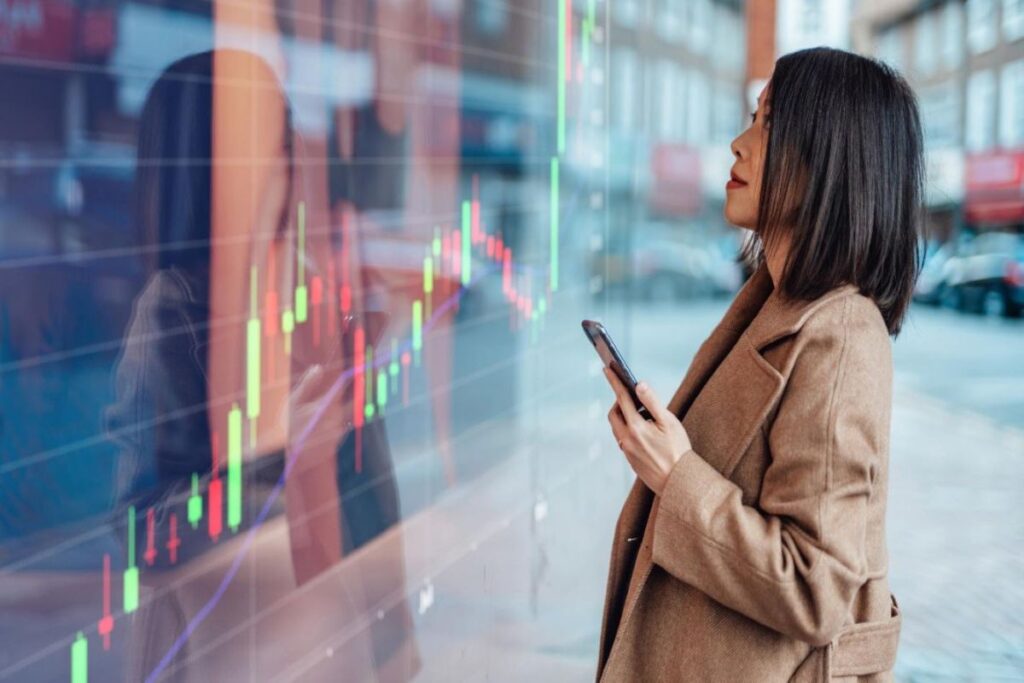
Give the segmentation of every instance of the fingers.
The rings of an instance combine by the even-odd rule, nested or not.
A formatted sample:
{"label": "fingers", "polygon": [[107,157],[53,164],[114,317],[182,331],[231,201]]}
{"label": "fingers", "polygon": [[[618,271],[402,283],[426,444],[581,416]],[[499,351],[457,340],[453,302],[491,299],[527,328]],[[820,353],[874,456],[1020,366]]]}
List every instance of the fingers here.
{"label": "fingers", "polygon": [[612,429],[613,434],[617,441],[625,440],[629,435],[628,426],[624,420],[617,402],[612,405],[608,413],[608,419]]}
{"label": "fingers", "polygon": [[664,424],[668,418],[674,417],[662,403],[648,383],[644,381],[640,381],[636,386],[637,396],[657,423]]}
{"label": "fingers", "polygon": [[626,424],[630,424],[636,421],[643,421],[643,419],[639,414],[631,396],[628,390],[616,374],[610,369],[605,366],[604,373],[616,396],[616,400]]}
{"label": "fingers", "polygon": [[623,417],[618,403],[614,403],[608,413],[608,419],[612,429],[613,435],[620,450],[631,460],[630,456],[635,444],[635,436],[633,431],[630,426],[626,423]]}

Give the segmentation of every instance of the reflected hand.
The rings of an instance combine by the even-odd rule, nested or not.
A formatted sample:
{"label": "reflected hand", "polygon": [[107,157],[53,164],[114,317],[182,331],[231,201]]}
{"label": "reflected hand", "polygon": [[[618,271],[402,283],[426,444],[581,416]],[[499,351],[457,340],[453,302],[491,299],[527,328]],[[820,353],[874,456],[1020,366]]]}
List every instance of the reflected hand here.
{"label": "reflected hand", "polygon": [[603,373],[616,394],[616,400],[608,414],[614,436],[634,472],[655,494],[660,495],[671,470],[676,463],[691,447],[690,440],[680,420],[663,405],[646,382],[640,382],[637,386],[637,396],[655,420],[649,421],[639,414],[627,389],[615,373],[606,367]]}
{"label": "reflected hand", "polygon": [[[343,401],[345,387],[344,383],[339,386],[339,372],[326,370],[319,362],[307,366],[295,382],[288,396],[287,413],[279,416],[280,426],[285,434],[289,434],[288,457],[301,457],[299,469],[305,469],[326,458],[333,460],[335,454],[334,447],[322,448],[328,442],[336,446],[352,427],[350,404]],[[299,443],[297,437],[304,432],[307,436]]]}

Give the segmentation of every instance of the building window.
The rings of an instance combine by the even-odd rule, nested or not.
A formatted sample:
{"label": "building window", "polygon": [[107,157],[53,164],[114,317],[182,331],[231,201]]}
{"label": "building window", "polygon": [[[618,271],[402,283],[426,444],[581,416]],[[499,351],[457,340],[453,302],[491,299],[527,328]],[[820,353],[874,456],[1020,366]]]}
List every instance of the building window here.
{"label": "building window", "polygon": [[685,137],[686,129],[686,118],[687,113],[685,104],[688,83],[686,70],[678,64],[674,64],[673,75],[675,85],[674,90],[675,96],[677,100],[674,134],[675,139],[682,141]]}
{"label": "building window", "polygon": [[961,65],[963,58],[963,49],[964,37],[962,31],[962,4],[956,0],[952,0],[946,3],[942,13],[942,34],[941,48],[943,60],[947,68],[954,69]]}
{"label": "building window", "polygon": [[924,130],[926,147],[947,147],[956,145],[958,138],[958,92],[953,82],[947,82],[921,89],[920,99]]}
{"label": "building window", "polygon": [[1012,148],[1024,146],[1024,58],[1003,66],[1001,74],[1000,93],[1000,122],[999,129],[1000,145],[1005,148]]}
{"label": "building window", "polygon": [[893,27],[883,31],[878,37],[878,42],[877,53],[879,58],[888,65],[897,70],[901,70],[903,61],[902,57],[903,45],[900,34],[900,29]]}
{"label": "building window", "polygon": [[638,75],[638,66],[637,57],[631,48],[616,48],[613,60],[613,76],[615,80],[613,84],[616,94],[613,100],[613,110],[614,122],[624,130],[633,130],[637,126],[636,114],[637,104],[639,100]]}
{"label": "building window", "polygon": [[742,89],[733,84],[723,82],[719,82],[716,87],[712,120],[712,139],[714,143],[728,144],[739,134],[741,123],[741,99]]}
{"label": "building window", "polygon": [[969,77],[967,85],[967,101],[965,139],[965,143],[968,150],[974,152],[985,151],[994,146],[994,131],[996,84],[995,76],[992,70],[985,70],[974,73]]}
{"label": "building window", "polygon": [[746,23],[738,11],[727,10],[727,24],[730,28],[730,34],[735,42],[734,48],[729,51],[733,68],[738,72],[742,72],[746,63]]}
{"label": "building window", "polygon": [[936,63],[934,13],[929,11],[920,15],[916,23],[915,42],[915,66],[922,75],[930,75],[935,69]]}
{"label": "building window", "polygon": [[696,54],[704,54],[708,46],[710,36],[711,18],[711,8],[709,0],[687,0],[691,19],[690,28],[690,48]]}
{"label": "building window", "polygon": [[623,25],[629,27],[634,27],[638,25],[641,11],[641,6],[639,0],[619,0],[611,5],[615,11],[615,18]]}
{"label": "building window", "polygon": [[507,6],[503,0],[478,0],[476,6],[476,16],[478,27],[482,32],[492,34],[500,34],[505,28],[507,21]]}
{"label": "building window", "polygon": [[650,137],[657,137],[658,133],[659,95],[659,76],[656,62],[652,59],[641,63],[645,81],[644,85],[645,91],[643,98],[645,104],[643,112],[643,131]]}
{"label": "building window", "polygon": [[683,36],[682,28],[683,24],[680,5],[682,0],[661,0],[657,3],[658,9],[658,21],[655,22],[655,29],[661,37],[669,41],[675,42],[679,42]]}
{"label": "building window", "polygon": [[1014,41],[1024,36],[1024,0],[1003,0],[1003,19],[1002,24],[1004,39],[1008,42]]}
{"label": "building window", "polygon": [[819,0],[803,0],[800,15],[800,31],[802,40],[808,40],[819,34],[822,28],[821,23],[821,9]]}
{"label": "building window", "polygon": [[687,128],[686,141],[692,145],[702,145],[706,143],[709,133],[710,112],[708,105],[710,97],[708,79],[704,73],[695,69],[690,69],[688,77],[688,96],[686,100],[688,107],[686,119]]}
{"label": "building window", "polygon": [[736,39],[728,33],[727,18],[727,9],[720,5],[712,5],[711,25],[712,43],[710,52],[716,64],[722,67],[731,67],[729,51],[737,46],[731,43]]}
{"label": "building window", "polygon": [[656,126],[655,130],[658,138],[663,141],[675,141],[679,139],[682,128],[681,124],[682,106],[684,99],[678,90],[680,83],[677,74],[679,67],[669,60],[662,59],[658,63],[656,80],[653,93],[658,101]]}
{"label": "building window", "polygon": [[967,0],[967,41],[972,53],[980,53],[991,49],[995,46],[998,36],[996,20],[996,0]]}
{"label": "building window", "polygon": [[740,72],[743,68],[745,57],[745,41],[744,26],[739,20],[737,12],[723,5],[714,4],[712,51],[715,56],[716,65],[733,72]]}

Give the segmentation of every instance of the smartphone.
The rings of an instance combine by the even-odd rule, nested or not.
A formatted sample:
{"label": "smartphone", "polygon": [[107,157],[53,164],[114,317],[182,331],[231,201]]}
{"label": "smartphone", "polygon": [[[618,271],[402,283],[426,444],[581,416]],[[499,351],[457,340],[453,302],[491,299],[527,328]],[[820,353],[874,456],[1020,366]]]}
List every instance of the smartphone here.
{"label": "smartphone", "polygon": [[653,420],[653,417],[638,398],[636,392],[637,379],[628,366],[617,347],[605,328],[600,322],[591,320],[583,320],[582,325],[584,332],[594,347],[605,366],[611,369],[616,374],[626,387],[639,413],[647,420]]}

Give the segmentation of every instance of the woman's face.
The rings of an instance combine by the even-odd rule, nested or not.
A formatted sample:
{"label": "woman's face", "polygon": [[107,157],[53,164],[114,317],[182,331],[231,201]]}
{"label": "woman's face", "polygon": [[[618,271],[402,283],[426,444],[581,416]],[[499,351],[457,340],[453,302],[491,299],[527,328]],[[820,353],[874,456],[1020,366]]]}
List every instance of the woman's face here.
{"label": "woman's face", "polygon": [[749,229],[756,229],[758,209],[764,160],[767,151],[768,129],[763,125],[768,106],[767,102],[769,85],[765,85],[759,96],[757,110],[753,113],[750,126],[731,143],[731,150],[736,158],[731,170],[731,178],[726,186],[725,218],[730,224]]}

